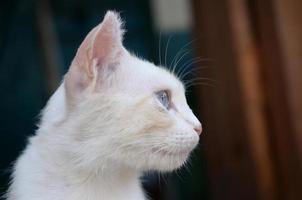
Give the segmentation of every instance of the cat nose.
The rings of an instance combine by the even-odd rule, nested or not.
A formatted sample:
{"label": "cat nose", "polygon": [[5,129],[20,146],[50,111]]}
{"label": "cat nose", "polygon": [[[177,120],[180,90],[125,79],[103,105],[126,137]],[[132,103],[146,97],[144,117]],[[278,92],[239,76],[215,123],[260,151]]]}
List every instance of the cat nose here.
{"label": "cat nose", "polygon": [[199,135],[202,133],[202,127],[200,123],[199,125],[194,127],[195,132]]}

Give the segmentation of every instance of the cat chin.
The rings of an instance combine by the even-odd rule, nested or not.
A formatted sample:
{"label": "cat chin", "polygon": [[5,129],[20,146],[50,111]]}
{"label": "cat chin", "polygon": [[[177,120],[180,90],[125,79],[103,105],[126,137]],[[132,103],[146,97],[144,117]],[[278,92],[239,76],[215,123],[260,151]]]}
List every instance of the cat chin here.
{"label": "cat chin", "polygon": [[185,164],[187,160],[188,156],[184,157],[186,158],[171,158],[173,159],[166,158],[168,159],[164,162],[157,163],[151,170],[154,170],[162,172],[169,172],[180,168],[185,165]]}
{"label": "cat chin", "polygon": [[180,168],[185,165],[186,161],[187,161],[190,154],[190,152],[171,153],[165,152],[160,152],[162,153],[157,153],[156,155],[149,158],[150,159],[141,165],[143,166],[140,167],[142,171],[156,171],[167,172],[172,171],[176,169]]}

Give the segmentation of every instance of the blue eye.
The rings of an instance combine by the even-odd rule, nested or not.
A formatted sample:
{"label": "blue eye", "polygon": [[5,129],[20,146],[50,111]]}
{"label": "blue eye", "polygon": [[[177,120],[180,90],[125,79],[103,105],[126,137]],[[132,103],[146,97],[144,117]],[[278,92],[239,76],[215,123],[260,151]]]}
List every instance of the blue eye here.
{"label": "blue eye", "polygon": [[162,90],[156,93],[158,99],[163,106],[167,109],[171,108],[170,107],[170,99],[168,91],[164,90]]}

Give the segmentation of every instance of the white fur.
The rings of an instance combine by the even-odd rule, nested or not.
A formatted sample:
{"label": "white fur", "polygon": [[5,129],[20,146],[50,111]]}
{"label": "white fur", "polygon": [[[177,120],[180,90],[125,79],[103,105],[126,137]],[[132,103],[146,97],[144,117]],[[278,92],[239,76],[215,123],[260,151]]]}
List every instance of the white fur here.
{"label": "white fur", "polygon": [[[28,146],[16,162],[11,185],[7,195],[7,200],[124,200],[141,200],[145,199],[140,183],[139,178],[142,172],[149,170],[170,171],[183,165],[192,149],[197,145],[199,138],[194,128],[199,127],[200,123],[187,105],[184,93],[184,88],[181,82],[169,72],[146,61],[141,60],[129,53],[117,43],[108,53],[119,52],[118,57],[113,55],[106,58],[107,64],[99,63],[101,59],[96,61],[93,56],[91,63],[80,55],[80,48],[75,60],[81,56],[81,60],[73,63],[64,81],[48,102],[44,110],[39,128],[34,136],[30,138]],[[160,90],[170,90],[173,106],[170,110],[166,110],[157,99],[155,93]],[[114,13],[108,12],[104,20],[113,19],[109,28],[120,25],[119,17]],[[81,68],[79,63],[89,64],[93,74],[92,78]],[[104,32],[106,27],[104,21],[98,29]],[[100,43],[103,36],[95,36],[102,33],[95,32],[93,37],[100,37]],[[76,89],[74,84],[82,81]],[[111,38],[114,42],[118,38]],[[97,51],[102,53],[102,48]],[[113,58],[114,62],[110,63]],[[84,46],[82,50],[88,46]]]}

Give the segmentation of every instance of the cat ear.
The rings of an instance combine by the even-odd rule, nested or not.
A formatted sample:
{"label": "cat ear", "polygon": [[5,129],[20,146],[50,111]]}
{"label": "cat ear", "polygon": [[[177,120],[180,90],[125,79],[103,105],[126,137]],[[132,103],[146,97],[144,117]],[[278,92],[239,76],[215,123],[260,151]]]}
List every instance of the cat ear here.
{"label": "cat ear", "polygon": [[103,22],[94,28],[86,37],[80,46],[65,78],[66,90],[71,95],[77,95],[86,88],[94,81],[98,78],[100,72],[104,73],[108,68],[112,67],[118,63],[121,55],[124,50],[122,43],[123,35],[124,31],[122,28],[122,22],[119,15],[115,12],[111,11],[108,11],[105,16]]}

